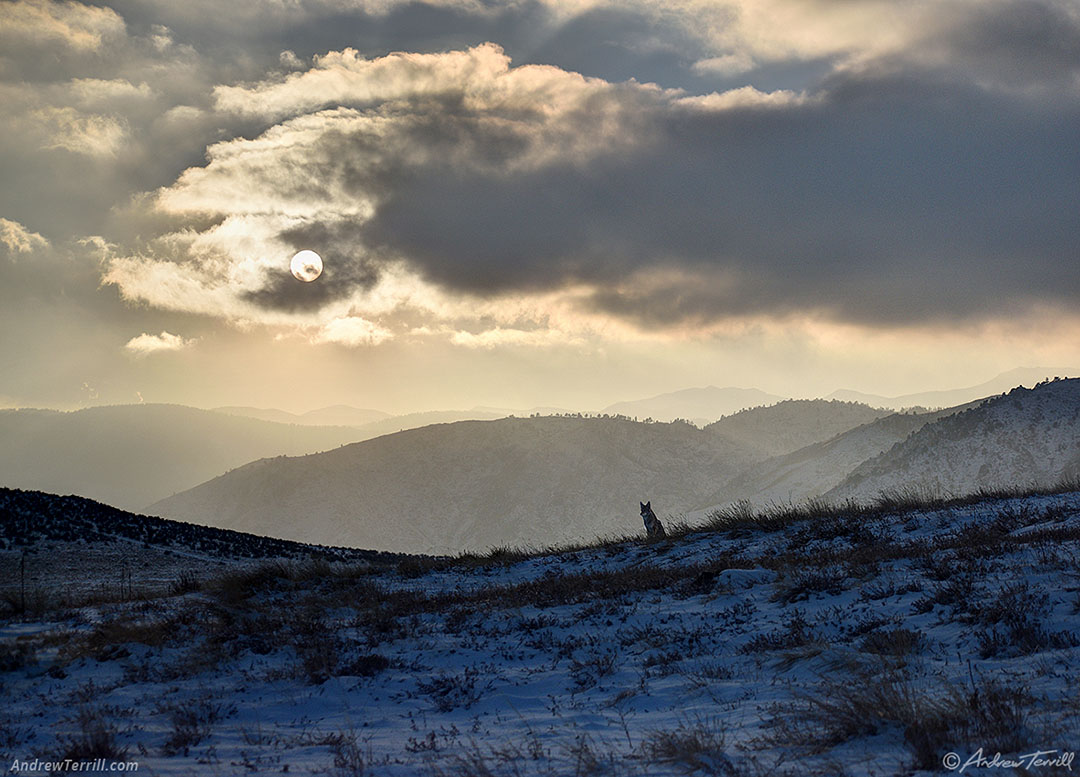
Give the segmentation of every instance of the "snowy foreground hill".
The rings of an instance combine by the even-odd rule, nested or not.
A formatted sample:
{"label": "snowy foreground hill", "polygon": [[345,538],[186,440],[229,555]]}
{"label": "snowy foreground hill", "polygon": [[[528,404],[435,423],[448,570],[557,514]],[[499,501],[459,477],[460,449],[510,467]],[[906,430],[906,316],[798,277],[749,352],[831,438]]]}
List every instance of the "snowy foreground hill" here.
{"label": "snowy foreground hill", "polygon": [[[1080,491],[1053,494],[986,497],[931,505],[890,503],[864,509],[718,513],[710,527],[655,543],[631,540],[532,556],[503,552],[479,557],[240,562],[199,575],[183,574],[167,595],[143,596],[138,588],[97,600],[38,597],[20,613],[17,591],[4,589],[8,612],[0,623],[0,751],[6,768],[40,759],[138,763],[145,774],[508,775],[882,775],[955,773],[1006,774],[1008,769],[978,765],[977,757],[1032,758],[1030,774],[1068,774],[1080,734]],[[61,540],[33,540],[39,557]]]}

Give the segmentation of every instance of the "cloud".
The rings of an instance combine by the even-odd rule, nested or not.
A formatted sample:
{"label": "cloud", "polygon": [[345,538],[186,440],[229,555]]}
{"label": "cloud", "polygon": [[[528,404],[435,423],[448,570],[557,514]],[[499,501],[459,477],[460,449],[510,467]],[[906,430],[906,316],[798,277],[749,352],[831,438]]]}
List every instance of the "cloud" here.
{"label": "cloud", "polygon": [[[105,277],[127,296],[164,307],[259,319],[259,308],[275,320],[288,311],[336,316],[374,288],[385,269],[402,258],[366,243],[365,228],[381,204],[400,184],[432,166],[484,171],[499,176],[625,152],[639,142],[630,108],[654,101],[664,93],[652,86],[614,85],[544,66],[513,68],[499,47],[487,45],[465,52],[419,56],[392,55],[369,63],[352,52],[323,57],[310,72],[227,93],[226,105],[264,112],[271,119],[298,112],[255,138],[230,140],[210,147],[207,166],[189,169],[155,196],[159,212],[215,219],[213,227],[167,234],[150,244],[148,254],[116,257]],[[315,248],[324,257],[325,273],[316,284],[299,285],[284,271],[289,257],[299,248]],[[378,104],[321,109],[325,103]]]}
{"label": "cloud", "polygon": [[10,254],[21,254],[30,253],[37,249],[49,247],[49,241],[39,234],[30,231],[20,223],[0,217],[0,245],[4,246]]}
{"label": "cloud", "polygon": [[974,4],[963,13],[945,13],[940,25],[930,30],[906,55],[909,60],[917,56],[919,62],[950,70],[958,75],[989,87],[1042,92],[1065,92],[1076,96],[1080,86],[1080,10],[1075,3],[1038,0],[1030,2],[999,2]]}
{"label": "cloud", "polygon": [[75,78],[64,85],[72,100],[83,108],[118,107],[126,107],[133,103],[140,103],[153,97],[155,92],[147,83],[142,82],[137,85],[123,78],[106,79],[86,78]]}
{"label": "cloud", "polygon": [[[0,34],[0,98],[10,108],[0,120],[0,160],[12,181],[0,199],[0,213],[27,224],[49,202],[49,239],[101,233],[111,242],[102,276],[124,299],[162,310],[315,332],[337,320],[377,321],[386,332],[462,332],[461,346],[542,331],[554,339],[626,331],[692,333],[744,316],[809,316],[886,327],[926,320],[976,320],[1043,304],[1069,306],[1080,284],[1066,257],[1080,235],[1075,219],[1080,20],[1072,4],[1055,0],[885,3],[878,0],[641,1],[397,2],[252,3],[223,10],[209,23],[208,4],[151,2],[114,9],[73,3],[16,0]],[[303,247],[319,250],[327,269],[316,284],[298,284],[287,272],[288,257]]]}
{"label": "cloud", "polygon": [[344,104],[357,107],[396,99],[467,93],[471,98],[474,89],[489,91],[498,77],[508,74],[508,59],[499,46],[488,44],[470,50],[435,54],[397,52],[373,60],[365,58],[352,48],[317,56],[313,69],[290,75],[280,82],[266,82],[252,86],[219,86],[214,90],[218,109],[276,119],[312,112],[331,105]]}
{"label": "cloud", "polygon": [[525,347],[579,346],[585,344],[583,339],[555,329],[545,329],[527,330],[497,327],[477,333],[462,331],[453,333],[450,338],[452,344],[468,348],[491,350],[501,346]]}
{"label": "cloud", "polygon": [[41,147],[45,149],[60,149],[96,157],[115,157],[123,146],[127,138],[127,130],[123,121],[109,116],[82,113],[70,107],[58,108],[49,107],[36,110],[31,115],[43,137]]}
{"label": "cloud", "polygon": [[366,345],[376,345],[394,337],[390,331],[362,318],[354,316],[347,316],[334,319],[326,323],[312,338],[312,342],[318,344],[333,343],[353,348]]}
{"label": "cloud", "polygon": [[157,335],[146,333],[141,334],[128,341],[124,347],[129,353],[139,357],[143,357],[158,353],[179,351],[191,347],[195,341],[191,339],[186,339],[178,335],[164,331]]}
{"label": "cloud", "polygon": [[[309,70],[214,91],[218,110],[254,117],[271,125],[260,135],[213,144],[205,166],[190,168],[156,195],[157,209],[174,217],[212,219],[214,225],[173,232],[147,245],[145,253],[115,258],[106,277],[126,296],[163,307],[253,321],[319,324],[348,315],[371,316],[371,299],[392,310],[412,309],[426,324],[484,300],[504,331],[530,331],[548,311],[523,327],[495,309],[513,295],[556,300],[562,316],[574,305],[583,319],[615,317],[640,327],[681,329],[742,316],[808,314],[875,325],[994,316],[1039,301],[1068,305],[1080,288],[1068,256],[1078,240],[1075,148],[1080,144],[1080,101],[1070,91],[1020,95],[1003,85],[956,78],[953,70],[890,58],[840,69],[812,93],[744,87],[701,95],[634,82],[612,83],[549,66],[515,65],[498,45],[437,54],[398,53],[368,59],[351,49],[319,56]],[[318,284],[296,285],[282,269],[299,248],[315,248],[328,260]],[[395,302],[382,279],[390,266],[396,267]]]}
{"label": "cloud", "polygon": [[763,92],[752,86],[745,86],[720,93],[714,92],[708,94],[683,97],[676,101],[677,105],[697,108],[706,111],[716,111],[745,108],[791,108],[807,101],[806,95],[789,90],[778,90],[770,92]]}
{"label": "cloud", "polygon": [[18,0],[5,3],[4,12],[0,19],[0,42],[13,46],[18,45],[59,45],[81,51],[94,51],[100,49],[105,41],[123,34],[125,30],[123,19],[112,9],[92,6],[70,1],[58,2],[51,0]]}

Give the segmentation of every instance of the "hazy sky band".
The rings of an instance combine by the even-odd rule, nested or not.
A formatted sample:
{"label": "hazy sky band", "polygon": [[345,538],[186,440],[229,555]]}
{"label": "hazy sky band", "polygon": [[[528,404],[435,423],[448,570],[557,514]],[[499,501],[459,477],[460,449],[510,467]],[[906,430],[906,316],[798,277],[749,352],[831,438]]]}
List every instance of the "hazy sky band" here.
{"label": "hazy sky band", "polygon": [[[14,403],[76,401],[83,383],[115,379],[114,397],[170,385],[169,398],[204,401],[194,385],[174,387],[181,358],[214,373],[226,353],[262,353],[268,338],[311,358],[322,375],[374,348],[441,359],[466,350],[512,349],[536,369],[616,348],[651,360],[657,343],[713,342],[714,374],[755,364],[738,353],[766,340],[755,372],[776,373],[769,361],[792,348],[796,363],[822,356],[816,379],[876,338],[950,327],[971,339],[1006,330],[997,362],[971,354],[970,368],[1007,369],[1047,318],[1064,332],[1075,332],[1080,200],[1080,12],[1068,2],[836,3],[757,2],[325,2],[217,5],[152,3],[7,2],[0,20],[0,85],[6,106],[0,152],[6,178],[0,194],[5,380],[0,392]],[[318,283],[297,284],[287,272],[288,257],[303,247],[318,250],[326,264]],[[108,350],[109,370],[95,372],[80,354]],[[1077,351],[1056,339],[1043,358],[1074,359]],[[633,358],[602,388],[612,396]],[[28,353],[45,351],[57,362],[43,367]]]}

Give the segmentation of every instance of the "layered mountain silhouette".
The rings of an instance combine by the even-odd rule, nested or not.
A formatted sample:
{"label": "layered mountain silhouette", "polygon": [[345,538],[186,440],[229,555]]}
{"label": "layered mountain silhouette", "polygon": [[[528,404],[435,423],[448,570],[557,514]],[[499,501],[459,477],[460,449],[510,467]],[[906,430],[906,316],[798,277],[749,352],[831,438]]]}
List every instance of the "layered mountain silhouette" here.
{"label": "layered mountain silhouette", "polygon": [[257,458],[282,454],[300,454],[329,449],[360,438],[354,429],[342,427],[310,427],[282,424],[175,405],[146,404],[95,407],[73,412],[25,409],[0,411],[0,486],[79,495],[133,511]]}
{"label": "layered mountain silhouette", "polygon": [[889,397],[849,390],[838,390],[826,398],[865,403],[873,406],[898,410],[915,408],[932,409],[943,409],[1006,392],[1017,386],[1030,386],[1055,377],[1080,377],[1080,370],[1067,368],[1022,367],[1002,373],[983,383],[973,386],[956,389],[923,392]]}
{"label": "layered mountain silhouette", "polygon": [[661,394],[650,398],[616,403],[605,408],[603,412],[643,419],[649,418],[659,421],[688,420],[697,424],[704,425],[745,409],[775,403],[785,398],[755,389],[710,386],[702,388],[694,388]]}
{"label": "layered mountain silhouette", "polygon": [[337,405],[309,411],[305,413],[292,413],[278,409],[241,406],[227,406],[213,409],[229,415],[254,418],[262,420],[303,425],[346,426],[361,426],[392,417],[388,413],[378,410],[360,408],[344,405]]}
{"label": "layered mountain silhouette", "polygon": [[609,534],[623,535],[639,530],[638,500],[650,499],[661,515],[684,512],[707,496],[715,483],[725,481],[758,457],[740,444],[685,423],[641,423],[615,418],[543,417],[436,425],[385,436],[316,455],[258,461],[150,507],[150,512],[177,519],[309,542],[411,552],[445,552],[505,545],[545,546]]}
{"label": "layered mountain silhouette", "polygon": [[818,400],[788,400],[772,405],[744,410],[721,419],[705,427],[707,431],[722,435],[757,452],[763,457],[779,456],[834,437],[853,428],[885,416],[889,412],[858,403],[816,399]]}
{"label": "layered mountain silhouette", "polygon": [[[909,491],[958,496],[982,488],[1045,486],[1080,476],[1080,379],[1065,379],[940,411],[892,413],[857,403],[819,400],[786,400],[727,415],[703,429],[684,422],[648,423],[621,417],[553,416],[435,424],[364,440],[365,428],[282,424],[175,406],[119,406],[65,413],[28,410],[0,411],[0,485],[88,496],[117,506],[195,523],[306,542],[406,552],[455,552],[507,545],[540,547],[641,531],[637,501],[651,500],[662,520],[740,499],[763,505],[811,498],[872,500],[884,492]],[[402,423],[398,418],[385,418],[374,424]]]}

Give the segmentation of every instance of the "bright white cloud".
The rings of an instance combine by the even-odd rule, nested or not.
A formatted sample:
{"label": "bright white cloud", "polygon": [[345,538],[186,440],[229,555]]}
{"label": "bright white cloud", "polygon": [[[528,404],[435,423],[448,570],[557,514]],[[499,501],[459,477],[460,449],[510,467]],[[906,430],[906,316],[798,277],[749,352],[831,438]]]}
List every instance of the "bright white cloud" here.
{"label": "bright white cloud", "polygon": [[36,122],[43,138],[41,147],[45,149],[60,149],[95,157],[115,157],[123,147],[128,135],[126,124],[123,120],[112,116],[84,113],[70,107],[45,107],[31,113],[31,119]]}
{"label": "bright white cloud", "polygon": [[501,48],[493,44],[486,44],[469,50],[434,54],[396,52],[377,59],[367,59],[351,48],[316,57],[314,67],[302,73],[295,73],[278,82],[271,81],[251,86],[219,86],[214,90],[218,109],[271,118],[279,118],[312,111],[331,104],[363,105],[403,98],[454,92],[473,93],[477,90],[489,91],[491,83],[508,71],[508,60]]}
{"label": "bright white cloud", "polygon": [[742,108],[787,108],[807,102],[809,98],[803,93],[797,93],[790,90],[778,90],[770,92],[763,92],[750,85],[717,93],[682,97],[674,102],[678,105],[709,111],[718,111]]}
{"label": "bright white cloud", "polygon": [[124,347],[129,353],[140,357],[163,352],[173,352],[185,349],[193,345],[196,340],[184,338],[178,335],[164,331],[157,335],[146,333],[141,334],[128,341]]}
{"label": "bright white cloud", "polygon": [[42,44],[56,44],[82,51],[99,50],[105,41],[124,34],[125,26],[123,19],[113,10],[71,1],[37,0],[17,0],[13,2],[5,2],[0,17],[0,40],[17,40]]}
{"label": "bright white cloud", "polygon": [[318,344],[333,343],[353,348],[368,345],[376,345],[394,337],[390,331],[363,318],[355,316],[345,316],[328,321],[312,338],[312,342]]}
{"label": "bright white cloud", "polygon": [[[523,148],[501,164],[515,171],[577,156],[626,150],[638,139],[632,108],[677,95],[648,84],[617,85],[550,66],[534,65],[515,67],[500,46],[488,43],[466,50],[436,54],[396,53],[368,60],[352,48],[318,57],[312,69],[252,86],[216,88],[217,108],[271,120],[304,115],[300,118],[278,126],[259,139],[212,147],[208,177],[215,165],[224,170],[240,154],[245,164],[265,151],[277,152],[284,146],[305,146],[329,132],[344,136],[355,134],[380,145],[368,152],[376,154],[371,166],[386,160],[378,154],[386,151],[417,165],[429,154],[461,154],[473,165],[484,163],[483,149],[463,142],[459,147],[437,146],[427,153],[421,144],[395,145],[396,133],[414,124],[419,114],[439,110],[428,100],[442,98],[474,118],[478,128],[493,135],[525,144]],[[197,189],[198,177],[191,171],[192,181],[180,180],[179,190]],[[322,111],[325,106],[348,106]],[[180,198],[171,194],[173,205]]]}
{"label": "bright white cloud", "polygon": [[109,79],[75,78],[65,85],[71,100],[81,107],[92,109],[99,106],[119,103],[122,104],[143,101],[154,97],[154,91],[147,83],[142,82],[137,85],[125,79]]}
{"label": "bright white cloud", "polygon": [[38,233],[32,232],[16,221],[0,218],[0,245],[5,246],[8,252],[14,254],[23,254],[30,253],[37,249],[48,247],[49,241]]}
{"label": "bright white cloud", "polygon": [[498,327],[477,333],[463,331],[455,332],[450,339],[453,344],[467,348],[491,350],[503,346],[526,346],[530,347],[577,346],[583,345],[585,341],[582,337],[571,335],[557,329],[545,329],[527,330]]}

